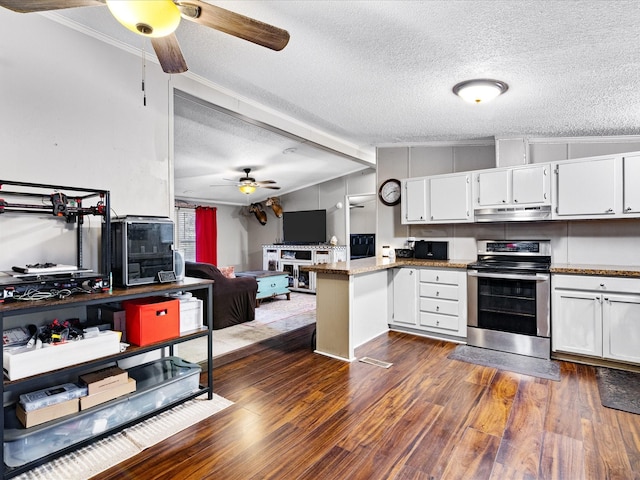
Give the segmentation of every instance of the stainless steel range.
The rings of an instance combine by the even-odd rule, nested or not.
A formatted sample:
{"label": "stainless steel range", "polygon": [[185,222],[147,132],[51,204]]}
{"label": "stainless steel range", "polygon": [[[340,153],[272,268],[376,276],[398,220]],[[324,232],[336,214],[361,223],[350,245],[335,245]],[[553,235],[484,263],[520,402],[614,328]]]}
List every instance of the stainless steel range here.
{"label": "stainless steel range", "polygon": [[550,240],[488,241],[478,241],[478,256],[476,262],[468,266],[468,316],[467,343],[470,345],[547,359],[550,359]]}

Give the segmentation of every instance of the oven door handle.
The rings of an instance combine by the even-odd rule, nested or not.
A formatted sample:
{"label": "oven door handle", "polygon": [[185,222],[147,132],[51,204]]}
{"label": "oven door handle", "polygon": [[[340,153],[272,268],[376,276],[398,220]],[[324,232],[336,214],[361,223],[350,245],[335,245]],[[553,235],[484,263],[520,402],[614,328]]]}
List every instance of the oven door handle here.
{"label": "oven door handle", "polygon": [[468,270],[468,276],[483,278],[491,278],[515,280],[544,281],[549,281],[549,274],[522,274],[500,273],[494,273],[480,272],[476,270]]}

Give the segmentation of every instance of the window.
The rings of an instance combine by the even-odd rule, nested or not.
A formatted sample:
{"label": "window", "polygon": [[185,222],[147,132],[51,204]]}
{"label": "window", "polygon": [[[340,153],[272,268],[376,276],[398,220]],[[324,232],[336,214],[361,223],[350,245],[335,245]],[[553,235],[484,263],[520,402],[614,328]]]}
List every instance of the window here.
{"label": "window", "polygon": [[177,248],[184,251],[186,261],[196,261],[196,239],[195,216],[195,208],[176,207],[177,231]]}

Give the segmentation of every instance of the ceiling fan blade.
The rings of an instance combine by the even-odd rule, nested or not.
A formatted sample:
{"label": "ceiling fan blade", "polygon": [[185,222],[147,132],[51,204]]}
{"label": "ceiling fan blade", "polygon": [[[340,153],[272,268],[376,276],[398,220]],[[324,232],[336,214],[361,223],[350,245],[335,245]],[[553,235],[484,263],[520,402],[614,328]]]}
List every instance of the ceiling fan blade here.
{"label": "ceiling fan blade", "polygon": [[278,182],[271,180],[263,180],[265,181],[261,181],[255,182],[255,183],[261,186],[270,184],[274,184]]}
{"label": "ceiling fan blade", "polygon": [[271,49],[277,51],[282,50],[287,44],[290,37],[287,31],[240,14],[197,0],[186,0],[176,2],[186,20],[189,20]]}
{"label": "ceiling fan blade", "polygon": [[24,13],[46,11],[71,8],[90,6],[104,6],[104,2],[99,0],[0,0],[0,6],[7,8],[20,13]]}
{"label": "ceiling fan blade", "polygon": [[175,34],[171,34],[167,36],[158,38],[151,38],[151,42],[162,68],[164,72],[172,74],[186,72],[188,69]]}
{"label": "ceiling fan blade", "polygon": [[282,187],[276,186],[261,186],[261,188],[271,189],[276,190],[278,190]]}

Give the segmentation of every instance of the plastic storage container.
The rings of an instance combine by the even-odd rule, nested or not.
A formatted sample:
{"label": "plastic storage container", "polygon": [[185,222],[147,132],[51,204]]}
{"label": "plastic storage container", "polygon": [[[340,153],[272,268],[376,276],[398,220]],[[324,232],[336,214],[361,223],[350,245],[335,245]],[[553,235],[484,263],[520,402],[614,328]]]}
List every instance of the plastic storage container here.
{"label": "plastic storage container", "polygon": [[121,397],[73,415],[26,429],[22,426],[16,416],[15,406],[4,408],[5,433],[4,438],[4,459],[7,466],[17,467],[75,444],[140,417],[162,407],[186,397],[199,390],[199,377],[201,370],[199,365],[187,362],[177,357],[168,357],[128,369],[129,376],[137,381],[137,391],[126,397]]}

